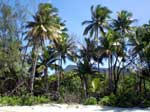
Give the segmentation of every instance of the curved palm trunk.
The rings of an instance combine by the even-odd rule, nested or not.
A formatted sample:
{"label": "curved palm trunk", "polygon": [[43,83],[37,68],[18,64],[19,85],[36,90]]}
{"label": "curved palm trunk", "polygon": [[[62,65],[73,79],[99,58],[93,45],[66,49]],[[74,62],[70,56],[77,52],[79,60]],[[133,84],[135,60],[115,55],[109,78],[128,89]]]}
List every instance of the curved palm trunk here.
{"label": "curved palm trunk", "polygon": [[37,46],[34,46],[32,50],[34,53],[35,57],[33,57],[32,69],[31,80],[31,89],[30,87],[31,91],[30,89],[32,95],[33,95],[34,85],[35,75],[37,62],[37,56],[38,58],[37,53],[38,49]]}

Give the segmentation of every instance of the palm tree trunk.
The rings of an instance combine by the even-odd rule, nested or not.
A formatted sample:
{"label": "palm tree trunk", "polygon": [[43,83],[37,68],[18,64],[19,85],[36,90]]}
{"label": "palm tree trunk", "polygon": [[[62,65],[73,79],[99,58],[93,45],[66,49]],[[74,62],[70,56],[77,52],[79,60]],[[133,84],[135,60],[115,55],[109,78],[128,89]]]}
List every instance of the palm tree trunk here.
{"label": "palm tree trunk", "polygon": [[59,91],[60,85],[60,73],[57,73],[57,91]]}
{"label": "palm tree trunk", "polygon": [[[88,94],[87,89],[85,78],[84,76],[79,76],[81,81],[82,87],[83,88],[84,98],[87,98]],[[83,75],[83,74],[82,73],[82,75]]]}
{"label": "palm tree trunk", "polygon": [[95,35],[94,40],[96,43],[97,45],[98,41],[97,43],[98,39],[98,27],[95,32]]}
{"label": "palm tree trunk", "polygon": [[111,89],[114,90],[115,89],[116,91],[117,87],[116,88],[117,84],[117,83],[114,77],[113,70],[113,57],[114,56],[110,55],[110,69],[111,81]]}
{"label": "palm tree trunk", "polygon": [[145,96],[146,94],[146,86],[145,77],[143,80],[144,92]]}
{"label": "palm tree trunk", "polygon": [[38,50],[37,46],[34,46],[32,50],[34,54],[32,66],[32,71],[31,78],[32,76],[31,81],[31,89],[30,87],[31,91],[31,95],[33,95],[34,85],[35,75],[37,62],[37,56],[38,58],[37,54],[37,50]]}
{"label": "palm tree trunk", "polygon": [[57,74],[58,78],[57,83],[57,89],[59,92],[60,84],[60,79],[62,66],[62,58],[60,56],[60,63],[61,69],[59,69],[59,73]]}
{"label": "palm tree trunk", "polygon": [[47,66],[44,70],[45,82],[45,88],[47,94],[48,92],[48,69]]}
{"label": "palm tree trunk", "polygon": [[88,96],[88,86],[87,79],[84,75],[83,81],[83,85],[85,93],[85,98],[89,97]]}
{"label": "palm tree trunk", "polygon": [[139,80],[139,95],[142,91],[142,79],[140,75]]}
{"label": "palm tree trunk", "polygon": [[111,93],[112,89],[112,83],[111,74],[111,70],[110,66],[111,68],[110,63],[110,57],[109,55],[108,62],[108,69],[109,81],[109,89]]}

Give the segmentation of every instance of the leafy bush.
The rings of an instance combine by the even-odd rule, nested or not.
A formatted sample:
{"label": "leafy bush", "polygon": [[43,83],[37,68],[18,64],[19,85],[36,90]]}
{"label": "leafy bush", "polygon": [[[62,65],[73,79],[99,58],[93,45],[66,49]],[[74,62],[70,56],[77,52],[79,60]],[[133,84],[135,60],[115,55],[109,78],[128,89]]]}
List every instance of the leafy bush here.
{"label": "leafy bush", "polygon": [[23,97],[11,96],[13,97],[3,96],[5,97],[0,97],[0,104],[3,105],[34,105],[36,104],[47,103],[51,101],[47,98],[43,96],[21,96]]}
{"label": "leafy bush", "polygon": [[126,93],[126,91],[123,95],[123,93],[119,95],[116,95],[116,96],[113,94],[112,94],[109,96],[104,96],[98,103],[98,104],[103,105],[111,106],[124,107],[136,107],[134,106],[139,107],[149,107],[150,105],[150,100],[149,98],[145,98],[143,94],[143,97],[142,95],[138,95],[138,96],[133,93]]}
{"label": "leafy bush", "polygon": [[111,96],[105,96],[97,103],[101,105],[115,106],[116,102],[116,100],[117,100],[115,95],[113,94],[109,95]]}
{"label": "leafy bush", "polygon": [[14,97],[3,96],[5,97],[0,97],[0,104],[5,105],[18,105],[22,102],[20,98],[13,96]]}
{"label": "leafy bush", "polygon": [[97,102],[96,98],[92,97],[91,97],[87,99],[86,99],[84,103],[86,105],[96,105],[97,103]]}
{"label": "leafy bush", "polygon": [[127,93],[120,95],[118,95],[117,98],[116,106],[123,107],[136,107],[134,106],[141,107],[149,107],[150,105],[150,99],[145,97],[144,93],[142,96],[142,94],[138,95],[137,96],[134,92],[130,93],[132,92],[128,93]]}

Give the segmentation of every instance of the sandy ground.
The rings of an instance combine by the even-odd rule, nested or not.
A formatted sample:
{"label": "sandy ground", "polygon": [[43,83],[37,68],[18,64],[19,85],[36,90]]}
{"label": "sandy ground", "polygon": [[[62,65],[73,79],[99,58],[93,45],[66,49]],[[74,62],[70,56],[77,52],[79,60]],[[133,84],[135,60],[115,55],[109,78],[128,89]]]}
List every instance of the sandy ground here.
{"label": "sandy ground", "polygon": [[132,108],[119,108],[111,107],[103,106],[105,107],[99,106],[91,106],[75,105],[59,104],[44,104],[44,105],[28,106],[0,106],[0,112],[150,112],[150,109],[146,108],[148,109]]}

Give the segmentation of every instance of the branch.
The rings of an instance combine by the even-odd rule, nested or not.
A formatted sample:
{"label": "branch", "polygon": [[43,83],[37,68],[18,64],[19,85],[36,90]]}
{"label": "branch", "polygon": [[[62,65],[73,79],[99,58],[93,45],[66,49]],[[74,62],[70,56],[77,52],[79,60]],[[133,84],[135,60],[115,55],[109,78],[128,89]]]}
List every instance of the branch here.
{"label": "branch", "polygon": [[17,89],[25,83],[25,81],[22,82],[15,87],[8,95],[9,96],[13,94]]}

